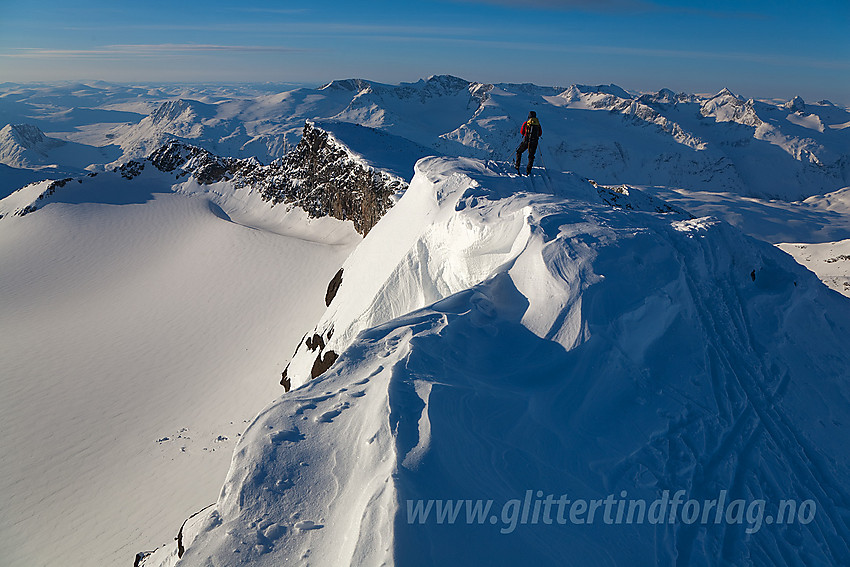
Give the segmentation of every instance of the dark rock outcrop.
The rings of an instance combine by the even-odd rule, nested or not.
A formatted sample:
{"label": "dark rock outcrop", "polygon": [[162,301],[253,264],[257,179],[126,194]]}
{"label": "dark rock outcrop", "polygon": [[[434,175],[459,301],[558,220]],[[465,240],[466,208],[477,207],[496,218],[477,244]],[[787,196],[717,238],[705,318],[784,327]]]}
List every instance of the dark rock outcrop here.
{"label": "dark rock outcrop", "polygon": [[172,172],[179,169],[184,174],[192,174],[201,185],[230,180],[239,187],[252,187],[259,191],[262,198],[273,205],[283,203],[301,207],[312,218],[330,216],[342,220],[351,220],[359,233],[365,235],[393,204],[392,195],[406,188],[406,184],[400,179],[367,165],[351,155],[345,146],[336,141],[330,134],[308,122],[304,128],[301,140],[292,151],[268,165],[261,165],[257,160],[219,157],[206,150],[175,139],[155,150],[147,159],[161,171]]}
{"label": "dark rock outcrop", "polygon": [[313,337],[308,337],[305,343],[309,350],[314,351],[317,349],[323,350],[325,346],[324,340],[320,334],[314,333]]}
{"label": "dark rock outcrop", "polygon": [[281,378],[280,385],[284,387],[285,392],[289,392],[291,388],[291,380],[288,376],[289,365],[288,364],[282,373]]}
{"label": "dark rock outcrop", "polygon": [[320,352],[313,364],[311,371],[311,379],[314,379],[324,373],[337,360],[338,356],[333,350],[329,350],[323,353]]}
{"label": "dark rock outcrop", "polygon": [[330,306],[340,287],[342,282],[343,268],[340,268],[334,276],[329,283],[326,293],[325,300],[326,306]]}

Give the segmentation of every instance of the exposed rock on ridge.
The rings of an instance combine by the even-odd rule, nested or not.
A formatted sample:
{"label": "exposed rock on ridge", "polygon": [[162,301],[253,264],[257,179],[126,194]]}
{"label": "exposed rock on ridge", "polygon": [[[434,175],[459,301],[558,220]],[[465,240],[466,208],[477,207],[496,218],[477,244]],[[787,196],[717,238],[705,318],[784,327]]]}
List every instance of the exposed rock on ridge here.
{"label": "exposed rock on ridge", "polygon": [[359,233],[365,235],[393,204],[393,195],[406,189],[406,183],[393,175],[378,170],[362,162],[328,133],[308,122],[304,128],[301,141],[290,153],[268,165],[261,165],[256,159],[241,159],[216,156],[207,150],[174,140],[156,150],[148,158],[159,170],[170,172],[179,169],[194,176],[200,184],[210,184],[222,181],[231,181],[238,187],[250,186],[258,190],[264,200],[277,204],[282,203],[295,205],[303,209],[313,218],[329,216],[342,220],[351,220]]}

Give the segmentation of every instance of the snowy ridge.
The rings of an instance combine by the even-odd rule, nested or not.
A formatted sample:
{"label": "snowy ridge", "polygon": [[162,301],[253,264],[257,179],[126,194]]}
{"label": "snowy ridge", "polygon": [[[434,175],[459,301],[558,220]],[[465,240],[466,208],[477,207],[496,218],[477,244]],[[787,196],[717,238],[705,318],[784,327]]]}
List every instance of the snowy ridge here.
{"label": "snowy ridge", "polygon": [[[426,565],[517,564],[555,565],[567,556],[582,564],[684,564],[795,565],[805,561],[835,565],[850,558],[849,529],[841,512],[850,502],[843,480],[850,471],[850,453],[841,441],[850,413],[846,349],[850,305],[780,251],[712,218],[641,210],[639,192],[628,190],[636,206],[608,203],[589,181],[568,173],[519,180],[499,164],[467,159],[432,158],[419,162],[412,185],[344,263],[341,283],[317,329],[326,349],[340,349],[331,369],[267,407],[243,435],[217,503],[185,524],[181,550],[169,545],[145,558],[143,565],[280,565],[293,560],[319,565],[372,564]],[[689,498],[710,499],[725,489],[733,499],[810,499],[818,505],[814,522],[789,526],[666,523],[662,525],[531,525],[501,536],[502,519],[470,525],[408,522],[408,500],[491,498],[499,505],[530,491],[590,499],[617,493],[650,500],[683,489]]]}
{"label": "snowy ridge", "polygon": [[246,133],[244,124],[240,121],[219,116],[219,108],[215,105],[207,104],[194,100],[175,99],[164,102],[155,111],[135,125],[114,138],[114,142],[121,146],[123,153],[121,158],[106,167],[117,165],[132,159],[142,158],[172,139],[201,142],[211,152],[229,155],[239,155],[251,139]]}
{"label": "snowy ridge", "polygon": [[[341,285],[337,285],[327,312],[314,329],[306,333],[284,373],[284,379],[291,387],[297,387],[320,374],[328,365],[325,361],[329,355],[332,360],[346,348],[358,333],[473,286],[492,276],[497,268],[513,261],[526,249],[534,229],[526,206],[515,207],[517,200],[508,199],[516,187],[495,172],[504,173],[503,166],[473,160],[463,159],[459,161],[430,158],[417,164],[417,174],[406,195],[389,214],[389,218],[375,227],[375,232],[346,260],[341,269]],[[684,219],[691,218],[688,213],[634,189],[604,187],[572,174],[558,175],[558,194],[574,193],[590,201],[628,210],[662,213]],[[499,203],[498,222],[484,222],[481,211],[493,200],[509,201]],[[560,330],[540,329],[542,337],[559,336]],[[447,200],[457,200],[453,207],[445,205]],[[564,339],[564,347],[570,346],[573,339]]]}
{"label": "snowy ridge", "polygon": [[[173,140],[161,146],[141,161],[131,160],[93,180],[97,173],[90,173],[86,176],[31,184],[0,200],[0,220],[5,216],[23,216],[53,202],[80,202],[73,189],[97,192],[112,189],[117,175],[129,182],[147,169],[155,170],[162,182],[162,190],[210,196],[218,205],[235,206],[252,217],[270,216],[262,210],[283,203],[289,208],[294,205],[306,212],[311,219],[329,216],[343,221],[350,220],[358,232],[366,234],[406,188],[406,183],[392,173],[377,169],[327,132],[309,123],[304,127],[301,141],[287,155],[265,167],[255,159],[245,159],[217,156],[202,148]],[[136,198],[123,195],[119,193],[111,198],[121,201]],[[248,212],[244,210],[248,201],[254,201]],[[64,189],[71,181],[77,182]],[[131,188],[126,194],[134,195]]]}

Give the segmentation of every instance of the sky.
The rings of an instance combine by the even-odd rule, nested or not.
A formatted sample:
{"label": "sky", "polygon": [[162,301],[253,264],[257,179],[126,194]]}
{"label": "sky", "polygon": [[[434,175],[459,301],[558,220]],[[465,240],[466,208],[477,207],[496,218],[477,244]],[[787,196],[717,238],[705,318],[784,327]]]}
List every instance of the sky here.
{"label": "sky", "polygon": [[207,0],[148,0],[141,2],[90,0],[40,0],[32,2],[0,0],[0,82],[99,80],[114,82],[258,82],[320,84],[334,79],[358,78],[387,83],[411,82],[435,74],[450,74],[481,82],[526,82],[554,86],[614,83],[629,90],[647,92],[663,88],[694,93],[714,93],[726,87],[747,98],[789,98],[798,95],[809,101],[824,99],[850,106],[850,0],[711,0],[448,0],[388,1],[314,0],[310,2]]}

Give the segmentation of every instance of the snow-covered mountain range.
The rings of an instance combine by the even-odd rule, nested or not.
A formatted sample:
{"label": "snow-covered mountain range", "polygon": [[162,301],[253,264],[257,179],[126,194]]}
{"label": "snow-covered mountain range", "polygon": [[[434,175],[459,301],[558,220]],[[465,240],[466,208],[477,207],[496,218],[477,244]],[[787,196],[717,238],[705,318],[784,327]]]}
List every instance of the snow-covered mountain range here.
{"label": "snow-covered mountain range", "polygon": [[[1,99],[15,100],[15,119],[40,125],[48,118],[65,132],[62,137],[99,147],[120,146],[119,162],[143,157],[171,138],[181,139],[222,156],[255,157],[264,163],[283,156],[298,141],[304,120],[321,120],[360,125],[397,136],[448,155],[508,159],[516,144],[516,128],[530,108],[537,111],[545,127],[542,152],[551,167],[593,175],[603,182],[687,187],[691,189],[729,190],[749,195],[796,199],[832,191],[850,184],[845,129],[850,123],[850,112],[827,101],[807,104],[798,97],[782,104],[744,99],[725,89],[714,96],[698,96],[665,90],[638,96],[613,85],[590,87],[576,84],[568,88],[476,83],[449,76],[437,76],[411,84],[387,85],[360,80],[334,81],[318,89],[302,88],[280,93],[237,97],[165,98],[160,90],[146,97],[137,93],[135,102],[114,102],[101,93],[96,102],[110,121],[133,116],[117,109],[136,109],[147,103],[147,114],[130,123],[92,122],[67,131],[73,122],[38,112],[36,96],[7,88]],[[751,164],[769,160],[775,165],[769,173]],[[89,166],[83,159],[61,165]]]}
{"label": "snow-covered mountain range", "polygon": [[[3,454],[33,456],[4,460],[0,476],[0,553],[12,565],[128,563],[146,565],[540,564],[704,564],[757,565],[840,564],[850,559],[846,485],[850,454],[840,443],[850,414],[845,338],[850,321],[850,295],[850,112],[826,101],[753,101],[732,94],[630,93],[615,85],[556,87],[479,83],[438,75],[412,84],[386,85],[362,80],[334,81],[317,89],[130,87],[96,84],[58,88],[4,85],[0,91],[4,197],[0,201],[0,273],[3,385]],[[684,502],[737,501],[748,511],[737,521],[631,522],[541,521],[546,496],[597,501],[610,497],[651,502],[680,492]],[[533,176],[518,177],[509,163],[527,110],[536,110],[545,131]],[[411,518],[417,506],[482,500],[495,507],[478,521]],[[773,523],[782,500],[803,508],[793,521]],[[538,510],[513,517],[511,502],[531,498]],[[55,545],[46,548],[34,536],[52,525]],[[765,515],[754,517],[752,503],[764,502]]]}

